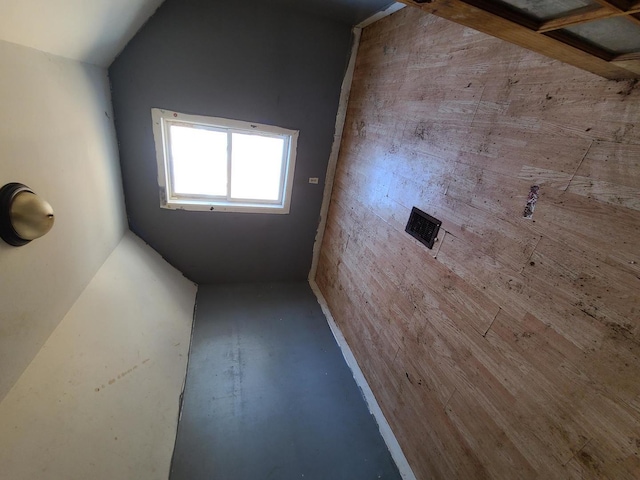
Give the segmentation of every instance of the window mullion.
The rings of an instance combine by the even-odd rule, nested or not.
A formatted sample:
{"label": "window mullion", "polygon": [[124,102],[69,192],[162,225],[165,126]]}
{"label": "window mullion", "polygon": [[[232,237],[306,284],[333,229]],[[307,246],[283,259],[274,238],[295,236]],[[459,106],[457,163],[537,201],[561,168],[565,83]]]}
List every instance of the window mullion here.
{"label": "window mullion", "polygon": [[231,201],[231,169],[232,161],[231,163],[232,155],[232,134],[229,129],[227,132],[227,201]]}
{"label": "window mullion", "polygon": [[172,149],[171,128],[171,124],[163,121],[162,126],[166,140],[166,155],[168,159],[167,166],[167,173],[169,181],[167,183],[167,187],[168,187],[166,191],[167,199],[173,198],[175,189],[174,173],[174,163]]}
{"label": "window mullion", "polygon": [[278,202],[282,202],[284,194],[285,186],[288,170],[288,164],[287,159],[289,158],[290,144],[290,139],[286,137],[284,144],[281,161],[281,172],[279,188],[279,195]]}
{"label": "window mullion", "polygon": [[[276,127],[213,117],[190,115],[154,108],[152,112],[153,130],[160,191],[160,207],[174,209],[266,213],[289,213],[296,147],[299,132]],[[226,178],[220,178],[219,173],[226,165]],[[280,152],[280,174],[278,179],[276,169]],[[284,141],[282,153],[277,139]],[[175,193],[178,179],[181,193]],[[223,145],[226,158],[222,159]],[[234,184],[236,188],[234,197],[232,188]],[[226,183],[224,194],[222,181]],[[276,181],[279,188],[276,196]],[[263,156],[266,160],[261,162]]]}

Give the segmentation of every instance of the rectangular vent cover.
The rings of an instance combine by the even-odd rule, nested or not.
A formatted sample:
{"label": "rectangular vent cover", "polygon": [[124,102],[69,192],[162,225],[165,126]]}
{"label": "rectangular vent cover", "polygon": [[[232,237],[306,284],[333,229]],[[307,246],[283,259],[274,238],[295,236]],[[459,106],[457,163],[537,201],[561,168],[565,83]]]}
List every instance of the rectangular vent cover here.
{"label": "rectangular vent cover", "polygon": [[413,206],[405,231],[421,242],[430,249],[432,249],[440,228],[442,222]]}

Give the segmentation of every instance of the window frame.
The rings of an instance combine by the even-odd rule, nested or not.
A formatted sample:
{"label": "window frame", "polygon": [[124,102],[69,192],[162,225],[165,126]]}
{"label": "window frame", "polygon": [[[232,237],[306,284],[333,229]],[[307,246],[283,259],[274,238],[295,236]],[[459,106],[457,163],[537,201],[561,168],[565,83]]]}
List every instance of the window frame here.
{"label": "window frame", "polygon": [[[289,214],[292,193],[299,131],[275,126],[216,117],[186,114],[159,108],[151,108],[152,120],[158,174],[157,179],[160,191],[160,207],[175,210],[210,211],[283,214]],[[171,124],[227,133],[227,196],[216,196],[204,194],[183,194],[174,192],[173,163],[170,144],[171,138],[169,131]],[[284,147],[278,200],[237,199],[231,197],[231,180],[232,174],[231,163],[231,138],[234,133],[256,135],[284,139]]]}

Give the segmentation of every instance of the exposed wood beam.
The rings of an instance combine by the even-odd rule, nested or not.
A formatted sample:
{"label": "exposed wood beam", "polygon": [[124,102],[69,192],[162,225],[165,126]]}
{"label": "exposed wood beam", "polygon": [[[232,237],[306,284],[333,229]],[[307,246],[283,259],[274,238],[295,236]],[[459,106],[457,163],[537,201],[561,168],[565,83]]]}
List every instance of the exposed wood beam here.
{"label": "exposed wood beam", "polygon": [[640,12],[640,2],[630,3],[625,3],[618,1],[617,2],[605,0],[593,0],[597,3],[603,7],[613,11],[621,15],[628,15]]}
{"label": "exposed wood beam", "polygon": [[639,60],[636,60],[632,61],[613,61],[612,64],[620,67],[630,71],[636,73],[636,78],[640,78],[640,62]]}
{"label": "exposed wood beam", "polygon": [[627,18],[634,23],[640,25],[640,16],[637,14],[633,14],[635,15],[628,15]]}
{"label": "exposed wood beam", "polygon": [[591,55],[609,62],[616,56],[610,52],[590,43],[588,43],[576,36],[561,30],[553,30],[546,33],[547,36],[554,39],[567,46],[572,46]]}
{"label": "exposed wood beam", "polygon": [[628,2],[625,0],[593,0],[597,3],[602,6],[613,9],[619,12],[624,12],[628,6]]}
{"label": "exposed wood beam", "polygon": [[[586,44],[579,46],[569,45],[549,35],[535,32],[540,25],[531,25],[531,20],[527,26],[523,26],[520,18],[514,18],[513,12],[509,10],[509,17],[505,18],[502,13],[497,13],[496,4],[483,0],[472,0],[474,5],[461,0],[434,0],[428,3],[418,4],[411,0],[400,0],[405,4],[420,8],[424,11],[474,29],[577,67],[609,79],[620,79],[637,78],[640,74],[627,68],[620,63],[614,64],[610,62],[611,58],[603,58],[588,51]],[[488,4],[492,4],[491,11],[484,10]]]}
{"label": "exposed wood beam", "polygon": [[636,60],[640,61],[640,52],[633,52],[635,53],[631,53],[620,55],[612,59],[612,61],[627,61]]}
{"label": "exposed wood beam", "polygon": [[614,17],[625,16],[634,23],[640,24],[640,19],[630,14],[640,11],[639,7],[634,7],[627,10],[622,10],[606,2],[602,1],[599,6],[590,5],[567,13],[567,15],[562,16],[543,22],[536,31],[541,33],[589,22],[596,20]]}
{"label": "exposed wood beam", "polygon": [[518,24],[531,30],[537,30],[540,25],[540,21],[525,13],[501,3],[496,2],[492,0],[465,0],[460,3],[465,3],[476,7],[486,12],[488,12]]}
{"label": "exposed wood beam", "polygon": [[636,73],[640,76],[640,52],[631,53],[620,55],[612,59],[612,63],[627,69]]}
{"label": "exposed wood beam", "polygon": [[590,5],[580,9],[574,10],[565,16],[556,18],[543,22],[537,30],[538,32],[543,33],[548,31],[555,30],[599,19],[606,18],[617,15],[623,15],[615,10]]}

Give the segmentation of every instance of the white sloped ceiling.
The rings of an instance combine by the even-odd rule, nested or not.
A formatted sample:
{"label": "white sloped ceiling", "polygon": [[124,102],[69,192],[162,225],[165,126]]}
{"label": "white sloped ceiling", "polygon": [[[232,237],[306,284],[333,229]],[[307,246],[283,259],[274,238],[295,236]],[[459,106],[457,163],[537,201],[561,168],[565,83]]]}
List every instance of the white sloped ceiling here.
{"label": "white sloped ceiling", "polygon": [[109,66],[113,60],[146,21],[164,0],[0,0],[0,40],[18,44],[56,55],[105,67]]}

